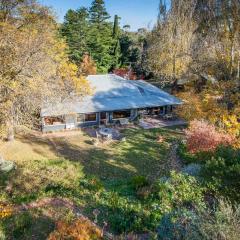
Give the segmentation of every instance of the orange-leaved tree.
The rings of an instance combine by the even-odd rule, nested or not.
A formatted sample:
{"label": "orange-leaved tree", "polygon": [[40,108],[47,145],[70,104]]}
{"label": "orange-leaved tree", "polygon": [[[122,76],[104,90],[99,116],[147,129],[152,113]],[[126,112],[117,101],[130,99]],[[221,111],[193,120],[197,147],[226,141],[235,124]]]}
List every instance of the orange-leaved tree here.
{"label": "orange-leaved tree", "polygon": [[49,235],[48,240],[71,239],[74,240],[99,240],[103,239],[102,235],[102,231],[87,219],[82,217],[77,220],[71,224],[60,222],[57,223],[57,229]]}

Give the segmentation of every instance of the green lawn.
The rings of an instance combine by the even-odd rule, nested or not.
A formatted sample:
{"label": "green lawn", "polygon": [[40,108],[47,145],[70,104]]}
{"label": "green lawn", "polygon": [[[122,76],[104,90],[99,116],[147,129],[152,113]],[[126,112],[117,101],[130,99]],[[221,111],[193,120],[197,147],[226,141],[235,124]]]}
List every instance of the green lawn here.
{"label": "green lawn", "polygon": [[[145,176],[150,182],[154,179],[168,174],[170,169],[169,165],[168,152],[171,142],[180,136],[172,129],[155,129],[151,130],[133,129],[129,129],[122,131],[127,141],[114,143],[110,145],[103,145],[96,147],[91,144],[91,138],[80,132],[76,134],[57,138],[36,136],[31,134],[18,136],[15,142],[2,144],[1,151],[4,157],[15,162],[17,167],[13,172],[6,176],[1,175],[1,191],[0,200],[8,203],[18,204],[31,202],[46,197],[63,197],[75,202],[82,209],[83,213],[93,219],[92,209],[100,209],[99,224],[103,221],[110,222],[109,227],[111,231],[118,233],[125,231],[138,230],[143,230],[140,226],[149,221],[148,219],[150,211],[148,204],[137,197],[136,192],[132,185],[132,180],[134,176]],[[31,233],[30,229],[35,229],[33,220],[30,225],[22,226],[27,231],[14,233],[11,237],[18,239],[27,239]],[[42,224],[44,228],[38,227],[38,232],[44,232],[48,233],[52,228],[52,224],[55,220],[48,216],[49,221],[49,225]],[[46,209],[43,213],[31,213],[29,218],[46,218]],[[165,140],[163,143],[158,143],[156,138],[160,135],[164,136]],[[12,221],[13,226],[16,222],[14,219],[3,221]],[[151,224],[146,224],[146,229],[151,228]],[[64,217],[65,213],[58,217]],[[8,186],[8,191],[4,190]],[[6,227],[6,223],[2,225]]]}

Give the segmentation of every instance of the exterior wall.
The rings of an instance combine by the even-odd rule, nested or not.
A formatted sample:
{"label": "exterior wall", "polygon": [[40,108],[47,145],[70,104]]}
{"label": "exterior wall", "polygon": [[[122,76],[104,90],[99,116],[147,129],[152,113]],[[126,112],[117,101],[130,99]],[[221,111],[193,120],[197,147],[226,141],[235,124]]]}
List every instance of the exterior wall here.
{"label": "exterior wall", "polygon": [[100,124],[100,113],[96,113],[96,117],[97,117],[96,121],[88,122],[80,123],[76,123],[76,128],[83,128],[87,127],[96,126]]}
{"label": "exterior wall", "polygon": [[[96,113],[97,117],[97,120],[92,122],[77,123],[76,120],[76,116],[72,115],[67,116],[66,119],[66,124],[65,124],[57,125],[44,125],[44,121],[42,119],[42,132],[46,133],[47,132],[52,132],[66,130],[66,125],[67,124],[72,123],[76,124],[75,125],[75,129],[82,128],[91,127],[100,125],[100,113]],[[106,112],[107,121],[107,125],[109,123],[114,123],[115,120],[113,120],[113,112]],[[138,115],[138,110],[136,109],[132,109],[131,111],[131,115],[129,119],[131,122],[131,120],[135,120]],[[170,111],[171,106],[164,106],[164,111],[163,115],[169,113]]]}
{"label": "exterior wall", "polygon": [[42,125],[42,132],[45,133],[49,132],[62,131],[66,129],[66,125],[64,124],[60,124],[62,125]]}

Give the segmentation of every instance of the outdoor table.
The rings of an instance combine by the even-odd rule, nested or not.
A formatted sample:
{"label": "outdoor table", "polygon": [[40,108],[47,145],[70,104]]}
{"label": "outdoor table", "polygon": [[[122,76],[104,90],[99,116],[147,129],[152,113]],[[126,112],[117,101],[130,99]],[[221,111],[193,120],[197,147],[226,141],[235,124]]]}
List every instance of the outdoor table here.
{"label": "outdoor table", "polygon": [[112,136],[112,129],[107,128],[103,128],[99,130],[99,133],[102,135],[108,137],[106,138],[111,138]]}

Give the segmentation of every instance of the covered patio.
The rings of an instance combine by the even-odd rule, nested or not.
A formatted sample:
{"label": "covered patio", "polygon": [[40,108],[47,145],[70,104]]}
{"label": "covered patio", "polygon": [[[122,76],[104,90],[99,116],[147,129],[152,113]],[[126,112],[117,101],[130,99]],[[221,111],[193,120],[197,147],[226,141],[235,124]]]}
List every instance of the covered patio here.
{"label": "covered patio", "polygon": [[187,124],[187,122],[183,120],[176,117],[170,118],[170,114],[169,113],[169,118],[165,118],[167,117],[167,115],[163,116],[155,116],[149,115],[145,116],[139,120],[139,126],[144,129],[148,129],[161,128],[174,126],[185,125]]}

